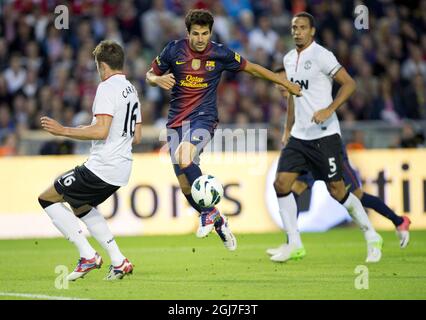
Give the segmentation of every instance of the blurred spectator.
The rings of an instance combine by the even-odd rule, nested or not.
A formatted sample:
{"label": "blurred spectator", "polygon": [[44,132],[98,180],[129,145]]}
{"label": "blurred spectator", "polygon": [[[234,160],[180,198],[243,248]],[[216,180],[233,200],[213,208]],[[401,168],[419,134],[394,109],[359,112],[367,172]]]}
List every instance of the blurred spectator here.
{"label": "blurred spectator", "polygon": [[373,105],[374,100],[377,98],[379,90],[379,82],[377,78],[373,76],[372,69],[370,64],[364,61],[358,68],[360,74],[354,78],[357,84],[357,90],[356,95],[362,95],[364,99],[364,105],[362,109],[367,113],[360,114],[358,118],[360,120],[368,119],[368,113],[371,109]]}
{"label": "blurred spectator", "polygon": [[26,103],[25,108],[27,116],[27,123],[26,125],[27,129],[36,129],[40,128],[40,120],[39,120],[41,115],[38,114],[37,105],[37,100],[34,98],[32,98],[31,97],[26,99]]}
{"label": "blurred spectator", "polygon": [[171,22],[174,18],[174,14],[171,12],[166,10],[163,0],[154,0],[151,9],[145,12],[141,17],[141,25],[143,38],[147,45],[151,48],[157,53],[164,45],[164,44],[173,39],[167,38],[167,32],[172,26]]}
{"label": "blurred spectator", "polygon": [[14,40],[10,43],[9,48],[10,52],[15,52],[20,53],[24,52],[27,45],[30,42],[34,39],[33,28],[29,25],[25,16],[20,16],[17,20],[15,24],[16,30],[16,32]]}
{"label": "blurred spectator", "polygon": [[28,129],[28,124],[29,120],[28,117],[28,113],[26,109],[26,97],[21,93],[16,95],[15,95],[13,100],[12,103],[12,108],[14,116],[14,120],[16,124],[18,131],[22,131],[23,130]]}
{"label": "blurred spectator", "polygon": [[101,41],[104,37],[105,36],[106,28],[104,21],[105,19],[104,15],[104,11],[101,3],[93,3],[92,12],[91,27],[93,31],[93,34],[97,42]]}
{"label": "blurred spectator", "polygon": [[25,50],[25,56],[23,60],[23,63],[27,69],[30,69],[35,71],[37,77],[39,74],[40,69],[42,66],[43,60],[40,54],[40,51],[38,43],[34,41],[33,41],[26,43]]}
{"label": "blurred spectator", "polygon": [[422,119],[426,120],[426,87],[425,78],[420,74],[416,74],[412,79],[410,85],[406,89],[404,93],[404,97],[405,113],[408,119]]}
{"label": "blurred spectator", "polygon": [[353,133],[352,139],[351,140],[346,146],[348,150],[361,150],[365,149],[365,143],[364,136],[364,132],[360,130],[355,130]]}
{"label": "blurred spectator", "polygon": [[21,89],[25,82],[26,78],[26,70],[22,66],[21,60],[21,56],[14,54],[10,60],[10,67],[4,71],[4,77],[7,84],[8,92],[13,95],[20,89]]}
{"label": "blurred spectator", "polygon": [[0,104],[4,103],[9,102],[10,95],[9,94],[6,79],[0,73]]}
{"label": "blurred spectator", "polygon": [[105,35],[105,39],[107,39],[115,41],[121,44],[122,46],[123,42],[123,39],[121,34],[118,28],[118,25],[116,21],[113,17],[110,17],[106,19],[105,30],[106,28]]}
{"label": "blurred spectator", "polygon": [[66,141],[60,140],[52,140],[43,144],[40,150],[40,155],[58,155],[73,154],[74,152],[75,144],[73,141],[67,140]]}
{"label": "blurred spectator", "polygon": [[281,38],[279,38],[276,43],[275,48],[273,55],[272,62],[272,66],[273,66],[271,70],[279,67],[282,66],[283,62],[282,60],[283,60],[284,55],[288,52],[288,48],[287,48],[283,39]]}
{"label": "blurred spectator", "polygon": [[236,20],[241,27],[241,29],[247,36],[251,30],[252,31],[255,27],[255,16],[254,16],[252,11],[250,10],[245,10],[241,11],[238,17],[238,20]]}
{"label": "blurred spectator", "polygon": [[76,111],[79,107],[80,101],[80,97],[78,85],[75,79],[70,79],[66,84],[65,90],[64,90],[62,98],[63,98],[65,104],[71,106]]}
{"label": "blurred spectator", "polygon": [[235,20],[239,18],[241,13],[247,11],[252,11],[251,5],[249,0],[221,0],[222,3],[225,10],[229,16]]}
{"label": "blurred spectator", "polygon": [[422,54],[420,47],[419,47],[415,45],[411,45],[410,48],[410,57],[402,64],[401,73],[403,78],[407,80],[411,80],[415,75],[419,73],[421,74],[423,78],[426,78],[426,63],[423,59]]}
{"label": "blurred spectator", "polygon": [[51,24],[48,28],[47,36],[43,42],[44,51],[46,52],[50,63],[54,63],[58,60],[59,60],[62,55],[64,46],[64,44],[59,30],[55,28],[53,24]]}
{"label": "blurred spectator", "polygon": [[413,148],[424,147],[425,139],[425,138],[424,134],[420,131],[416,131],[416,130],[411,123],[405,122],[402,128],[402,132],[397,147],[404,148]]}
{"label": "blurred spectator", "polygon": [[27,74],[27,76],[24,84],[22,88],[23,93],[28,97],[34,97],[36,94],[39,88],[39,81],[36,70],[32,69],[30,69]]}
{"label": "blurred spectator", "polygon": [[88,95],[84,95],[82,99],[81,110],[76,114],[75,115],[73,119],[73,126],[87,125],[91,123],[92,119],[92,107],[93,97]]}
{"label": "blurred spectator", "polygon": [[140,32],[140,26],[138,17],[136,9],[134,5],[134,1],[127,0],[123,0],[119,2],[118,13],[118,20],[123,39],[125,43],[129,42],[133,37],[140,37],[141,33]]}
{"label": "blurred spectator", "polygon": [[14,133],[16,129],[16,125],[11,116],[11,114],[9,108],[6,104],[1,104],[0,107],[0,144],[4,143],[4,141],[8,135]]}
{"label": "blurred spectator", "polygon": [[7,44],[6,39],[0,36],[0,71],[2,71],[6,69],[9,63],[8,51],[7,46]]}
{"label": "blurred spectator", "polygon": [[231,20],[226,14],[222,4],[220,1],[215,1],[212,8],[212,12],[214,16],[214,21],[213,30],[219,37],[219,42],[223,43],[228,45],[231,39],[231,33],[230,35],[231,25],[232,21]]}
{"label": "blurred spectator", "polygon": [[271,23],[269,17],[265,16],[261,16],[258,21],[259,27],[255,29],[249,33],[249,45],[251,50],[255,51],[260,48],[263,49],[271,56],[274,52],[275,46],[278,39],[278,35],[271,27]]}
{"label": "blurred spectator", "polygon": [[382,77],[381,82],[381,93],[377,99],[375,100],[374,107],[370,116],[371,119],[377,119],[384,120],[393,124],[399,124],[403,110],[398,110],[401,100],[400,93],[392,90],[392,85],[390,79],[387,77]]}
{"label": "blurred spectator", "polygon": [[17,148],[18,142],[17,135],[13,133],[11,133],[7,135],[2,145],[0,142],[0,157],[3,156],[13,156],[18,154]]}
{"label": "blurred spectator", "polygon": [[248,52],[244,49],[247,45],[248,40],[246,35],[242,29],[237,25],[232,23],[230,31],[230,36],[231,38],[228,44],[228,47],[232,50],[239,53],[244,56],[247,56]]}
{"label": "blurred spectator", "polygon": [[288,11],[285,11],[283,5],[283,1],[279,0],[271,0],[271,7],[269,15],[269,18],[271,22],[271,26],[274,31],[278,33],[276,34],[282,35],[286,34],[290,28],[291,21],[291,17]]}

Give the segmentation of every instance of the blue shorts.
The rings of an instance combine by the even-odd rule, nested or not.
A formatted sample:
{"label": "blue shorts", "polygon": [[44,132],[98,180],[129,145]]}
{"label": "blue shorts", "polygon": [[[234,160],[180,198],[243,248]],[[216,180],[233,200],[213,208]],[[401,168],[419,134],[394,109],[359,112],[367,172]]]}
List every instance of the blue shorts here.
{"label": "blue shorts", "polygon": [[178,147],[183,141],[187,141],[196,146],[197,150],[196,154],[193,160],[195,164],[199,165],[200,161],[200,156],[204,148],[212,139],[214,135],[214,132],[217,126],[217,122],[209,120],[193,120],[190,122],[185,121],[181,127],[167,128],[167,138],[170,155],[176,176],[183,174],[175,157],[175,153]]}
{"label": "blue shorts", "polygon": [[[352,192],[357,189],[361,188],[362,184],[359,172],[352,167],[349,161],[345,146],[342,144],[343,160],[343,179],[346,187],[348,191]],[[311,189],[315,181],[312,174],[309,172],[299,176],[296,180],[306,183]]]}

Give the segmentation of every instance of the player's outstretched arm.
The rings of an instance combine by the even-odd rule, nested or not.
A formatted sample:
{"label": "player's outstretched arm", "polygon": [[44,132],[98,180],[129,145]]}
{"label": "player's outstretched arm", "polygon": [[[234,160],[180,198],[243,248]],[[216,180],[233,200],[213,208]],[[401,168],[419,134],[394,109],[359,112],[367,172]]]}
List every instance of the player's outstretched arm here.
{"label": "player's outstretched arm", "polygon": [[52,134],[56,136],[62,136],[76,139],[81,140],[105,140],[108,136],[112,120],[112,117],[108,115],[96,115],[96,123],[91,125],[77,128],[65,127],[58,123],[57,121],[46,116],[41,118],[41,124],[43,129]]}
{"label": "player's outstretched arm", "polygon": [[162,88],[162,89],[169,90],[174,86],[176,82],[173,74],[171,73],[160,76],[156,75],[153,70],[152,68],[147,72],[146,76],[147,82],[152,86],[158,86]]}
{"label": "player's outstretched arm", "polygon": [[267,80],[271,81],[286,88],[290,93],[294,95],[301,96],[301,89],[299,85],[287,80],[283,78],[271,71],[257,64],[247,61],[244,69],[242,70],[254,76]]}
{"label": "player's outstretched arm", "polygon": [[314,113],[314,115],[312,119],[315,123],[319,124],[325,121],[343,104],[348,100],[351,95],[355,92],[356,88],[356,83],[343,67],[336,73],[334,78],[341,86],[334,100],[328,107],[318,111]]}

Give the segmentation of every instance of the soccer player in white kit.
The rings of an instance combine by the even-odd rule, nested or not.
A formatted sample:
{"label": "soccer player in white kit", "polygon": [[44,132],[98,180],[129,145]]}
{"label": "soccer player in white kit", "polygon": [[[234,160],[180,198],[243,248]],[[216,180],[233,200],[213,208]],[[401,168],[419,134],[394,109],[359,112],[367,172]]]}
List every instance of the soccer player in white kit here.
{"label": "soccer player in white kit", "polygon": [[[343,177],[341,138],[340,126],[335,111],[355,92],[356,84],[347,72],[339,63],[333,53],[316,43],[313,38],[315,33],[314,18],[309,13],[301,12],[292,18],[292,35],[297,47],[286,54],[283,60],[286,76],[290,81],[300,84],[302,91],[302,96],[298,97],[288,96],[294,103],[294,113],[295,121],[280,157],[274,186],[278,199],[280,213],[289,242],[288,246],[283,246],[280,252],[271,257],[272,261],[279,262],[302,259],[306,253],[297,226],[297,205],[292,190],[292,185],[300,174],[311,172],[316,180],[323,180],[327,185],[330,194],[346,208],[353,219],[360,227],[364,234],[367,244],[367,255],[366,262],[378,262],[381,258],[381,252],[383,241],[381,237],[374,229],[359,199],[345,188]],[[335,99],[332,98],[332,83],[335,79],[341,86]]]}
{"label": "soccer player in white kit", "polygon": [[[80,258],[74,271],[68,275],[68,280],[72,281],[83,277],[92,270],[102,266],[102,258],[89,243],[83,234],[78,222],[78,217],[85,223],[90,233],[107,252],[111,259],[111,265],[105,280],[121,279],[126,275],[132,273],[134,267],[121,252],[107,224],[105,219],[95,207],[103,202],[121,187],[128,183],[132,165],[132,145],[141,142],[141,107],[136,89],[126,78],[122,71],[124,63],[124,52],[122,47],[115,42],[106,40],[99,43],[93,52],[98,72],[102,81],[98,86],[92,109],[93,113],[93,119],[90,125],[76,128],[64,127],[54,120],[48,117],[41,117],[42,128],[54,135],[67,137],[82,140],[93,140],[90,155],[86,162],[65,173],[55,180],[54,184],[41,194],[38,200],[41,205],[59,231],[71,242],[76,246],[80,254]],[[71,212],[62,202],[66,202],[71,206]]]}

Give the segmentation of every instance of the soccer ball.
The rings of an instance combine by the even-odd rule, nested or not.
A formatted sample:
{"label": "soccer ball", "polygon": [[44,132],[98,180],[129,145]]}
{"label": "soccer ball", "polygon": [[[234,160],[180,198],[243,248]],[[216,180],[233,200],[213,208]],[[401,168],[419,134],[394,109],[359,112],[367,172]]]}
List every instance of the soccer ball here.
{"label": "soccer ball", "polygon": [[202,175],[196,179],[192,185],[191,190],[191,194],[193,199],[200,207],[205,208],[210,208],[218,204],[223,196],[223,187],[221,183],[216,178],[211,175]]}

